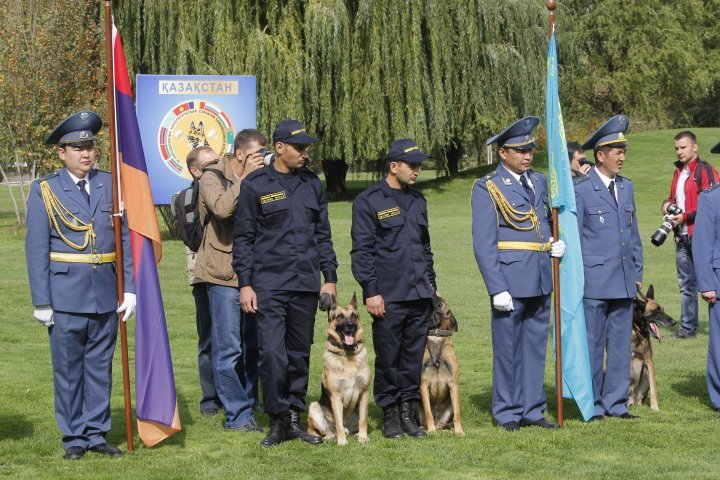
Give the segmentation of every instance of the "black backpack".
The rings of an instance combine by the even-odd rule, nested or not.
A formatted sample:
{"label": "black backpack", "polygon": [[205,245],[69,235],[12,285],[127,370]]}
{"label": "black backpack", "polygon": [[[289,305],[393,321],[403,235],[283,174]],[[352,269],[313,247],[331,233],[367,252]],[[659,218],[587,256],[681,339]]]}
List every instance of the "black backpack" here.
{"label": "black backpack", "polygon": [[[171,211],[176,223],[178,233],[184,244],[193,252],[197,252],[201,245],[203,240],[205,227],[210,221],[212,214],[208,212],[206,218],[201,222],[199,216],[199,180],[193,180],[191,186],[173,195],[171,202]],[[206,169],[205,172],[212,172],[217,175],[226,191],[230,184],[221,171],[216,169]]]}

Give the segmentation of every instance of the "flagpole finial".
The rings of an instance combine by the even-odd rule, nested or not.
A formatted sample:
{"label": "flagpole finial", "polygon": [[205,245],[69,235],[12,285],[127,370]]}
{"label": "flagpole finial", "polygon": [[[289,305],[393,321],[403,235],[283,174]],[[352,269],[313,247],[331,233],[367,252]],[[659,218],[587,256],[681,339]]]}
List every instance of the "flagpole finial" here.
{"label": "flagpole finial", "polygon": [[546,7],[552,12],[556,9],[557,5],[557,0],[546,0]]}

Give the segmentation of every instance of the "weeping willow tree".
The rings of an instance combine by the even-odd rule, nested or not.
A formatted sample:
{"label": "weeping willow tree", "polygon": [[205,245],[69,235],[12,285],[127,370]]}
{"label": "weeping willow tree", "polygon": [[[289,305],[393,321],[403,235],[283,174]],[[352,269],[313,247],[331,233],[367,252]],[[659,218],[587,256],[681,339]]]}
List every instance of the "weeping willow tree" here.
{"label": "weeping willow tree", "polygon": [[545,2],[521,0],[415,0],[393,1],[367,0],[208,0],[200,2],[141,0],[125,0],[117,2],[116,21],[124,36],[129,65],[135,72],[173,74],[249,74],[257,77],[258,128],[269,135],[277,122],[289,116],[304,120],[307,129],[322,138],[312,157],[322,161],[330,190],[342,190],[348,163],[358,170],[376,170],[389,144],[396,138],[411,137],[424,149],[431,151],[449,173],[457,173],[462,154],[476,152],[482,141],[514,118],[542,111],[546,32]]}

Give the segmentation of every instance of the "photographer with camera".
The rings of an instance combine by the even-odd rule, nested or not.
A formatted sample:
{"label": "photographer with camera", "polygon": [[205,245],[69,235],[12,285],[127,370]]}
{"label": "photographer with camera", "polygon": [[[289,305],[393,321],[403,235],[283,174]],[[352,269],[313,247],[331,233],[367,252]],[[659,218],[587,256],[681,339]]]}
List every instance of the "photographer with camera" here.
{"label": "photographer with camera", "polygon": [[266,137],[255,129],[244,129],[236,135],[234,143],[234,155],[223,158],[204,169],[199,185],[200,198],[199,217],[205,221],[209,217],[196,260],[195,276],[207,283],[212,329],[212,363],[216,389],[226,416],[225,428],[243,432],[262,432],[253,417],[252,408],[258,401],[258,356],[257,335],[254,321],[243,314],[240,309],[238,279],[232,267],[233,228],[242,180],[254,171],[264,167],[263,156],[259,151],[268,145]]}
{"label": "photographer with camera", "polygon": [[655,233],[650,241],[657,246],[662,244],[671,228],[675,234],[677,275],[681,298],[681,325],[671,337],[682,339],[696,338],[698,323],[698,310],[697,287],[691,246],[699,193],[718,182],[718,172],[710,165],[700,159],[697,153],[698,147],[696,136],[690,131],[681,131],[674,137],[675,151],[677,158],[675,165],[676,169],[671,184],[669,195],[662,205],[662,211],[665,216],[663,224]]}
{"label": "photographer with camera", "polygon": [[574,141],[567,142],[568,157],[570,162],[571,173],[573,177],[581,178],[587,175],[594,164],[588,160],[584,150],[578,142]]}

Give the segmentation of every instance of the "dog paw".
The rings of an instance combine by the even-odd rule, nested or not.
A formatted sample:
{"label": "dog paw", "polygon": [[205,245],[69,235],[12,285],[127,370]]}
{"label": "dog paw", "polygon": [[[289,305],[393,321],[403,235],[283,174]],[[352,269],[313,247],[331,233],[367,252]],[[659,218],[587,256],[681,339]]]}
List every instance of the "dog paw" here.
{"label": "dog paw", "polygon": [[343,446],[347,445],[347,441],[344,437],[343,439],[338,439],[337,444],[341,446]]}
{"label": "dog paw", "polygon": [[366,436],[358,436],[358,441],[359,443],[364,445],[368,443],[368,437]]}
{"label": "dog paw", "polygon": [[455,429],[454,432],[455,435],[460,437],[464,437],[465,436],[465,432],[460,428],[461,429]]}
{"label": "dog paw", "polygon": [[427,431],[429,433],[435,433],[437,430],[436,426],[432,424],[430,424],[429,426],[428,424]]}

